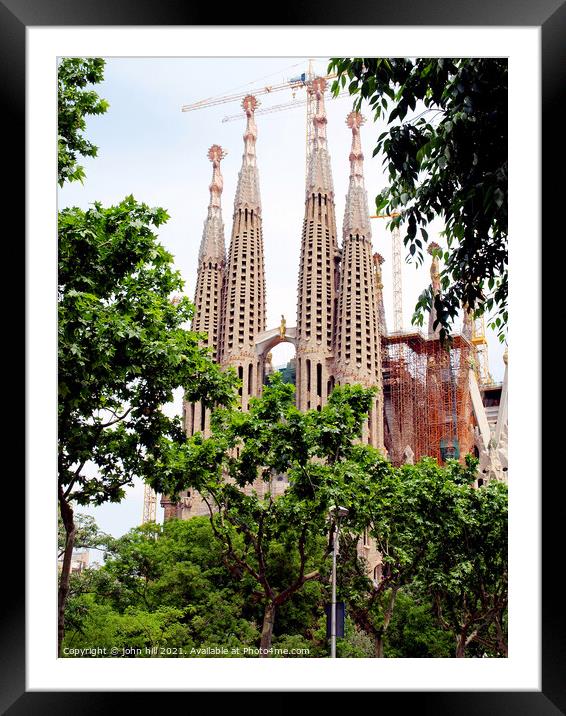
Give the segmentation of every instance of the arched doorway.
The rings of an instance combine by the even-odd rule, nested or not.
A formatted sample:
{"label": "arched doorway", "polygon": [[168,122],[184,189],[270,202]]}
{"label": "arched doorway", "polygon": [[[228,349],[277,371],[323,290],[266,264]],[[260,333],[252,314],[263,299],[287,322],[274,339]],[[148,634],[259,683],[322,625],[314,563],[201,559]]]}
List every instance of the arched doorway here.
{"label": "arched doorway", "polygon": [[[258,335],[255,343],[256,351],[258,358],[258,386],[265,384],[268,375],[270,371],[270,358],[274,348],[284,343],[290,344],[296,348],[296,327],[287,328],[283,318],[281,325],[277,328],[271,329]],[[285,369],[284,379],[288,382],[296,382],[288,380],[292,375],[293,369],[292,362],[288,360]],[[281,357],[293,358],[293,353],[286,352],[281,354]],[[271,361],[271,368],[279,368],[282,366],[276,365],[276,361]]]}

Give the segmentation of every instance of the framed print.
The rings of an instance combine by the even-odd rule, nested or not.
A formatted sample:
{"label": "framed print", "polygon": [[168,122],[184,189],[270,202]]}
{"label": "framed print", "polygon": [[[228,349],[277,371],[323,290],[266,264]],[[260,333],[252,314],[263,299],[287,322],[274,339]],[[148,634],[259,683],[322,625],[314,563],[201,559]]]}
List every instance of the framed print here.
{"label": "framed print", "polygon": [[[558,201],[559,187],[545,176],[539,193],[540,134],[545,165],[556,152],[545,138],[563,141],[557,102],[564,88],[564,5],[548,0],[534,8],[510,0],[504,5],[459,3],[446,8],[441,2],[352,9],[329,4],[321,25],[314,7],[284,14],[286,25],[207,25],[208,11],[184,7],[179,3],[86,3],[78,4],[2,1],[0,8],[5,102],[12,131],[26,150],[26,200],[18,190],[25,180],[11,182],[11,189],[26,215],[26,349],[28,354],[26,401],[26,554],[9,551],[21,573],[25,564],[25,582],[10,579],[10,602],[3,619],[2,709],[10,715],[38,711],[91,712],[102,709],[110,697],[122,703],[130,691],[145,691],[149,699],[161,698],[161,692],[208,691],[376,691],[382,709],[385,697],[436,713],[566,713],[564,630],[559,591],[551,583],[560,538],[560,518],[551,513],[559,501],[541,488],[540,378],[540,284],[541,233]],[[57,636],[48,616],[56,611],[56,599],[51,596],[52,571],[45,547],[56,499],[49,505],[49,479],[38,471],[57,467],[51,451],[57,439],[54,392],[57,374],[54,287],[57,247],[56,117],[57,59],[63,57],[129,58],[133,62],[159,58],[200,60],[203,74],[221,75],[225,58],[264,60],[267,76],[270,58],[328,57],[370,53],[375,46],[383,57],[509,57],[509,99],[510,233],[520,237],[515,254],[511,241],[510,335],[517,354],[515,373],[510,363],[510,452],[518,467],[516,487],[510,478],[510,568],[509,656],[503,659],[383,659],[376,673],[373,659],[343,659],[341,663],[321,659],[135,659],[57,659]],[[227,160],[211,134],[205,139],[213,168],[209,212],[223,190],[220,161],[237,166],[242,147],[235,146]],[[275,325],[265,327],[262,363],[278,344],[293,342],[295,330],[282,315]],[[255,139],[249,117],[257,109],[243,98],[248,127],[244,134],[245,156],[253,156]],[[157,169],[151,158],[130,157],[141,173]],[[244,390],[260,379],[247,364],[241,369]],[[253,188],[238,187],[248,208],[255,202]],[[346,130],[355,136],[361,125],[351,112]],[[459,448],[441,441],[442,461]],[[188,78],[185,87],[186,103],[196,99]],[[204,409],[187,418],[205,426]],[[235,183],[236,170],[223,173],[228,187]],[[528,397],[520,398],[525,371],[529,382]],[[247,297],[246,312],[263,311]],[[13,161],[15,176],[23,174],[23,162]],[[328,377],[321,370],[311,380],[323,384]],[[231,8],[223,19],[240,22]],[[329,632],[336,636],[338,625],[329,622]],[[542,594],[539,590],[539,564],[542,568]],[[172,171],[171,186],[182,176]],[[181,83],[182,70],[170,80]],[[165,511],[178,508],[163,501]],[[264,149],[259,164],[269,159]],[[221,83],[210,94],[221,94]],[[149,104],[138,111],[152,111]],[[151,138],[158,143],[159,130]]]}

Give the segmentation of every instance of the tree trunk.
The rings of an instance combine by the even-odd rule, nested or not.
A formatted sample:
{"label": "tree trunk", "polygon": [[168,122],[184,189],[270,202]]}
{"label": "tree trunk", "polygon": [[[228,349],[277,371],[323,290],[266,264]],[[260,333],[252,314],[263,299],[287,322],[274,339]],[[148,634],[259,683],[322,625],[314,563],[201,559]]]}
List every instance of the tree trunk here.
{"label": "tree trunk", "polygon": [[383,626],[378,633],[374,633],[373,637],[375,658],[384,658],[384,642],[385,634],[391,621],[397,595],[398,587],[393,587],[388,605],[384,612]]}
{"label": "tree trunk", "polygon": [[272,602],[268,602],[265,608],[260,645],[260,655],[258,656],[265,658],[270,656],[269,652],[264,650],[269,650],[271,647],[274,623],[276,607]]}
{"label": "tree trunk", "polygon": [[65,631],[65,609],[69,588],[72,554],[75,540],[76,528],[74,521],[74,513],[68,502],[64,498],[61,486],[59,489],[59,503],[63,522],[66,532],[66,543],[64,552],[62,568],[60,576],[58,595],[58,655],[61,656],[61,652]]}
{"label": "tree trunk", "polygon": [[503,629],[501,623],[499,619],[495,619],[495,627],[497,635],[497,647],[499,651],[503,657],[508,657],[508,649],[507,640]]}
{"label": "tree trunk", "polygon": [[460,633],[457,641],[456,658],[465,658],[465,650],[467,645],[466,630],[465,630]]}

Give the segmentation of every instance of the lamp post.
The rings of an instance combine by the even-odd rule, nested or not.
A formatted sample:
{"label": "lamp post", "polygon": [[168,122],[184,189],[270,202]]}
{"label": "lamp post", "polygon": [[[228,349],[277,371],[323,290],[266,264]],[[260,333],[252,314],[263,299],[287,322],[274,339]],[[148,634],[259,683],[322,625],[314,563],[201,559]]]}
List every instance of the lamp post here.
{"label": "lamp post", "polygon": [[340,522],[341,518],[347,516],[349,512],[347,508],[338,506],[338,507],[332,506],[329,511],[335,527],[333,538],[332,582],[331,624],[331,658],[336,658],[336,624],[337,620],[336,605],[336,561],[338,545],[338,537]]}

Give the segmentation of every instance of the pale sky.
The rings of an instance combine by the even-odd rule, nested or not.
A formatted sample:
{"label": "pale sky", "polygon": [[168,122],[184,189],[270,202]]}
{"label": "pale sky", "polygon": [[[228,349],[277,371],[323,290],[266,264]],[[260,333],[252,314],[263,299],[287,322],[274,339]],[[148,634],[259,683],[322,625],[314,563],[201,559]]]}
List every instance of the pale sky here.
{"label": "pale sky", "polygon": [[[212,144],[220,144],[228,153],[221,166],[224,182],[222,202],[227,246],[230,239],[232,207],[243,148],[244,115],[238,102],[233,102],[182,114],[180,107],[203,99],[281,83],[307,70],[308,58],[186,58],[126,58],[107,59],[104,82],[96,86],[96,92],[110,102],[107,114],[87,119],[86,136],[99,147],[98,158],[81,160],[86,172],[85,184],[67,184],[59,193],[59,207],[78,206],[85,208],[96,200],[106,206],[118,203],[129,194],[151,206],[162,206],[172,218],[159,231],[159,239],[171,253],[185,282],[185,294],[193,300],[198,251],[207,210],[212,167],[205,154]],[[283,313],[289,327],[296,324],[296,289],[304,205],[306,111],[303,105],[291,109],[255,117],[258,129],[257,152],[262,202],[267,298],[267,328],[278,326]],[[327,93],[328,145],[332,162],[339,243],[348,181],[351,134],[344,121],[353,104],[349,96],[331,100]],[[141,522],[144,486],[139,484],[130,489],[121,504],[78,510],[94,515],[101,529],[117,537]],[[379,156],[372,159],[372,151],[385,124],[374,124],[370,112],[361,110],[368,120],[361,130],[370,213],[374,213],[374,198],[387,184]],[[415,301],[430,279],[428,254],[424,266],[418,269],[413,264],[403,265],[403,328],[409,329]],[[392,324],[391,261],[391,236],[383,219],[372,220],[373,248],[384,256],[383,275],[385,308],[389,328]],[[503,379],[503,348],[492,329],[487,329],[491,373],[495,380]],[[292,101],[291,89],[258,97],[263,108]],[[291,344],[282,344],[273,351],[275,365],[284,364],[293,353]],[[436,221],[429,229],[429,240],[445,245],[439,235],[443,225]],[[327,57],[313,62],[317,74],[326,74]],[[243,119],[222,123],[224,116],[240,113]],[[181,413],[180,392],[173,410]],[[304,88],[296,91],[296,100],[304,99]],[[163,516],[158,506],[158,522]]]}

